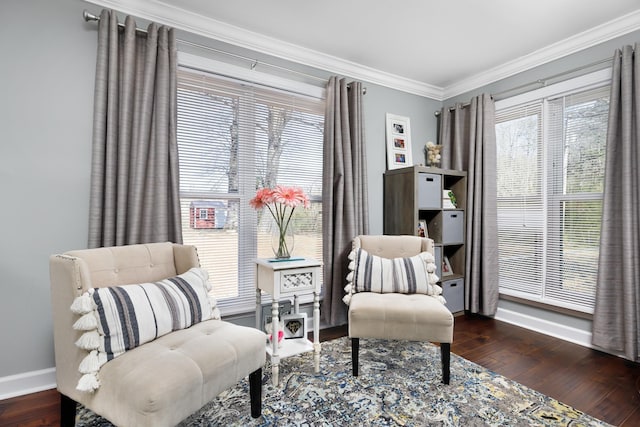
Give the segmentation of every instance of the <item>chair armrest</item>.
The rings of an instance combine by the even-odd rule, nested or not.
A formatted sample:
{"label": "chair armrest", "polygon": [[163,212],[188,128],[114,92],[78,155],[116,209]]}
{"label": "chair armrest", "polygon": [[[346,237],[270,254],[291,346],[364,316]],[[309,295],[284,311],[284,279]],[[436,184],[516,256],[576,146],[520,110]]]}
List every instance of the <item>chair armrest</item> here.
{"label": "chair armrest", "polygon": [[83,274],[83,260],[75,257],[64,255],[51,255],[50,260],[50,276],[55,358],[56,362],[56,373],[57,389],[65,395],[77,401],[81,399],[80,393],[75,389],[77,383],[81,375],[78,371],[78,366],[86,353],[74,344],[81,337],[81,331],[73,330],[73,324],[78,317],[71,312],[70,308],[75,298],[83,293],[84,289],[91,287],[90,280],[87,274]]}
{"label": "chair armrest", "polygon": [[175,265],[176,272],[178,275],[186,272],[191,268],[196,267],[200,267],[200,264],[196,247],[191,245],[173,244],[173,248]]}

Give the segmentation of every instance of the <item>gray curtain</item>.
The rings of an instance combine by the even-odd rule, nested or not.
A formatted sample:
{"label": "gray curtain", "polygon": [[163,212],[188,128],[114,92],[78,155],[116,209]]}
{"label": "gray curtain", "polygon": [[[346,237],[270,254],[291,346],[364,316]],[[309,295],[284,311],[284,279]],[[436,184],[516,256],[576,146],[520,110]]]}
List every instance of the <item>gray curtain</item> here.
{"label": "gray curtain", "polygon": [[599,264],[593,324],[592,344],[608,350],[623,352],[630,360],[638,361],[640,352],[640,141],[640,72],[638,56],[639,45],[627,46],[614,54],[607,137],[605,176]]}
{"label": "gray curtain", "polygon": [[327,95],[324,133],[323,186],[323,252],[324,272],[323,281],[324,295],[322,309],[322,319],[329,326],[345,324],[347,320],[347,308],[342,300],[346,283],[348,261],[347,257],[354,237],[360,234],[369,234],[366,159],[362,105],[362,84],[358,82],[346,83],[345,79],[331,77],[327,86]]}
{"label": "gray curtain", "polygon": [[464,170],[468,172],[467,187],[465,245],[466,262],[465,287],[465,310],[493,317],[496,312],[499,294],[498,285],[498,251],[496,194],[497,190],[496,171],[495,107],[490,95],[484,94],[473,98],[468,106],[456,105],[453,109],[445,108],[441,111],[440,134],[440,142],[443,146],[442,151],[442,167],[446,169]]}
{"label": "gray curtain", "polygon": [[115,12],[103,10],[99,21],[94,106],[93,149],[90,196],[89,248],[161,241],[182,242],[179,199],[178,195],[179,183],[178,154],[176,136],[177,108],[176,51],[174,30],[151,23],[146,34],[136,30],[136,22],[130,17],[126,18],[124,30],[119,29]]}

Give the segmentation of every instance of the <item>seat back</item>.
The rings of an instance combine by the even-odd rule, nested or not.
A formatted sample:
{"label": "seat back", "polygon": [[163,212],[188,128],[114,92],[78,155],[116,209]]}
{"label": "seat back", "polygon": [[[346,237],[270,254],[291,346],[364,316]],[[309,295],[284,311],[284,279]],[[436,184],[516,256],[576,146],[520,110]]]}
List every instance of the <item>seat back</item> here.
{"label": "seat back", "polygon": [[353,249],[361,248],[373,255],[386,258],[399,258],[410,257],[418,254],[422,252],[427,252],[434,253],[433,240],[428,238],[406,235],[359,235],[354,238],[353,243]]}
{"label": "seat back", "polygon": [[79,378],[78,366],[86,353],[75,345],[82,332],[73,330],[73,325],[77,318],[69,309],[74,299],[90,288],[114,286],[127,284],[153,282],[184,273],[193,267],[200,267],[195,246],[175,244],[169,242],[78,250],[50,256],[50,275],[57,387],[59,391],[77,401],[82,402],[82,395],[75,388]]}

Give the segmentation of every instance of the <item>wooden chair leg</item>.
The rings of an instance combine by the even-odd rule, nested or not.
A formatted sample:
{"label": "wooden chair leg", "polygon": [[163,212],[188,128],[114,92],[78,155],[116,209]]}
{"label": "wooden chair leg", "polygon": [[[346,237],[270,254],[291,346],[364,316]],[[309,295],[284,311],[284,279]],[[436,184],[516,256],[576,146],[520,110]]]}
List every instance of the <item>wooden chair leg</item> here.
{"label": "wooden chair leg", "polygon": [[358,376],[359,372],[359,368],[358,364],[359,362],[359,338],[351,338],[352,358],[352,370],[353,376]]}
{"label": "wooden chair leg", "polygon": [[60,423],[61,427],[75,427],[75,421],[77,404],[74,400],[63,394],[60,394],[61,401],[60,410]]}
{"label": "wooden chair leg", "polygon": [[442,368],[442,379],[444,384],[450,384],[450,343],[441,343],[440,346],[441,350]]}
{"label": "wooden chair leg", "polygon": [[250,395],[251,409],[251,415],[253,418],[257,418],[261,416],[262,400],[262,369],[260,368],[253,372],[249,376]]}

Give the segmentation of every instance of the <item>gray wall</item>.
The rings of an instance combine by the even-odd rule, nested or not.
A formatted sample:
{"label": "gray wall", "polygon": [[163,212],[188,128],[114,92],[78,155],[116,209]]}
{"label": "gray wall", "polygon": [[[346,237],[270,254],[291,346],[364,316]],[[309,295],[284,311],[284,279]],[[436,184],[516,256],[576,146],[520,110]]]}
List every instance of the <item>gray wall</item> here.
{"label": "gray wall", "polygon": [[[2,273],[0,307],[0,378],[12,375],[54,367],[50,301],[48,259],[51,254],[86,247],[87,237],[94,73],[95,69],[96,25],[82,21],[83,8],[99,15],[99,8],[78,0],[3,0],[0,4],[0,50],[3,54],[0,70],[0,128],[2,135],[0,146],[0,193],[4,202],[0,214],[2,245],[0,249],[0,269]],[[385,169],[385,112],[408,116],[411,120],[414,163],[425,161],[420,151],[427,140],[435,140],[435,120],[433,113],[442,103],[364,82],[367,89],[364,106],[367,139],[371,233],[382,233],[382,175]],[[314,74],[324,77],[330,74],[316,69]],[[180,33],[179,38],[195,38]],[[138,26],[145,26],[144,21],[138,20]]]}
{"label": "gray wall", "polygon": [[369,204],[370,234],[383,234],[383,174],[386,169],[386,112],[410,118],[413,164],[425,164],[425,157],[422,150],[427,141],[436,141],[436,119],[433,112],[440,109],[442,105],[441,102],[419,96],[411,95],[383,87],[365,83],[368,91],[364,97],[365,120],[367,144],[367,163],[369,183]]}
{"label": "gray wall", "polygon": [[0,193],[2,197],[0,263],[2,275],[0,305],[0,377],[54,366],[48,269],[49,254],[86,246],[89,179],[91,146],[93,87],[95,64],[95,30],[80,19],[85,4],[79,0],[52,1],[44,0],[3,0],[0,4],[0,50],[3,56],[0,66],[0,130],[2,137],[0,144]]}
{"label": "gray wall", "polygon": [[[562,73],[606,59],[612,58],[615,50],[627,44],[633,44],[640,41],[640,30],[606,42],[593,47],[563,58],[496,82],[461,95],[445,100],[442,105],[451,106],[458,102],[468,102],[472,97],[481,93],[499,94],[499,92],[506,91],[532,82]],[[500,300],[498,308],[515,312],[536,319],[540,319],[591,333],[591,321],[583,318],[518,303],[512,301]],[[512,96],[518,92],[513,92],[497,97],[502,100],[507,96]],[[539,87],[531,86],[529,90]],[[571,74],[570,77],[578,74]]]}

